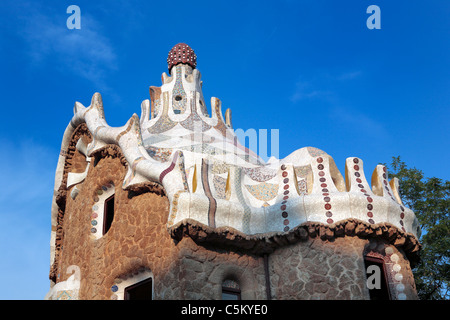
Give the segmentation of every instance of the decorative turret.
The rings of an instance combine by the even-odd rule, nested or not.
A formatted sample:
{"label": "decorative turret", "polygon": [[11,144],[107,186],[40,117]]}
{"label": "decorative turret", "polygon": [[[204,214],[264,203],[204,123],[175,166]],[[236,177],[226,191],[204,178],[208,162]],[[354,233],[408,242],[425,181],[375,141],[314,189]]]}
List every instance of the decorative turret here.
{"label": "decorative turret", "polygon": [[[187,44],[179,43],[170,50],[167,61],[170,75],[162,73],[162,86],[150,86],[150,98],[142,102],[140,119],[135,113],[123,127],[110,127],[106,122],[100,93],[95,93],[88,108],[76,101],[73,117],[65,132],[57,172],[52,210],[52,279],[57,279],[59,255],[62,249],[62,222],[66,199],[77,202],[77,197],[85,197],[82,185],[96,165],[106,149],[119,153],[126,172],[114,181],[105,181],[97,191],[89,217],[91,222],[85,230],[95,242],[105,234],[96,226],[107,220],[98,218],[106,209],[99,203],[107,201],[111,194],[127,191],[131,198],[142,191],[140,188],[160,189],[170,206],[166,215],[166,235],[180,241],[187,235],[196,241],[216,242],[264,254],[281,246],[296,243],[309,237],[332,241],[339,237],[356,236],[362,239],[380,240],[403,249],[407,256],[417,257],[419,247],[420,227],[413,211],[405,207],[399,196],[398,183],[395,179],[388,181],[386,167],[378,164],[368,182],[364,173],[363,160],[355,157],[346,158],[344,176],[340,173],[332,157],[323,151],[312,147],[298,149],[283,159],[271,159],[267,162],[250,150],[240,144],[231,126],[231,110],[227,110],[223,117],[220,99],[211,97],[211,115],[209,115],[203,95],[201,78],[195,53]],[[73,167],[66,164],[68,147],[82,165]],[[127,211],[124,203],[121,209]]]}

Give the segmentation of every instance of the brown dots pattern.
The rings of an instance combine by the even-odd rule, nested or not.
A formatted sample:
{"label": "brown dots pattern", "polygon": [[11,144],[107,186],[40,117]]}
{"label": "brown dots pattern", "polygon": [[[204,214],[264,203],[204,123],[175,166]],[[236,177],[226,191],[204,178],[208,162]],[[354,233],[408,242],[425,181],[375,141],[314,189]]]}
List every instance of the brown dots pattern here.
{"label": "brown dots pattern", "polygon": [[403,206],[400,206],[401,212],[400,216],[400,220],[399,222],[403,231],[406,232],[405,227],[404,229],[404,224],[403,220],[405,215],[404,213],[404,209],[405,210]]}
{"label": "brown dots pattern", "polygon": [[319,156],[316,160],[318,164],[316,169],[319,169],[318,175],[321,177],[319,180],[321,182],[320,186],[322,187],[322,194],[325,205],[324,203],[325,214],[328,219],[327,218],[327,223],[330,224],[334,223],[334,221],[332,218],[333,214],[331,210],[332,208],[331,202],[331,198],[329,192],[327,182],[326,184],[327,180],[325,177],[325,170],[324,172],[325,167],[323,163],[323,158]]}
{"label": "brown dots pattern", "polygon": [[383,173],[382,175],[384,187],[387,193],[391,198],[392,200],[396,201],[393,196],[388,186],[387,175],[387,169],[384,165],[383,168]]}
{"label": "brown dots pattern", "polygon": [[373,218],[374,216],[372,211],[374,207],[373,206],[372,201],[373,203],[373,199],[370,194],[366,192],[371,188],[366,187],[362,182],[364,182],[360,178],[361,175],[359,171],[360,170],[360,166],[358,165],[360,161],[357,157],[353,159],[354,167],[353,167],[355,171],[354,174],[357,177],[356,180],[359,184],[357,185],[359,189],[364,195],[365,196],[368,203],[367,206],[367,215],[369,219],[368,220],[369,223],[374,224],[375,222]]}
{"label": "brown dots pattern", "polygon": [[[388,176],[387,169],[384,165],[383,167],[383,172],[382,176],[384,187],[387,193],[391,198],[392,200],[396,201],[393,196],[389,187],[388,188],[387,174]],[[403,220],[405,216],[404,210],[405,211],[404,207],[401,204],[400,207],[400,211],[401,209],[399,224],[400,222],[401,228],[405,233],[406,231],[404,227],[404,222]]]}
{"label": "brown dots pattern", "polygon": [[285,190],[283,200],[280,207],[281,213],[282,211],[281,215],[284,219],[283,222],[284,228],[282,229],[286,232],[290,230],[289,224],[288,213],[286,210],[287,208],[287,201],[289,198],[289,178],[285,178],[288,176],[288,172],[286,171],[286,167],[283,163],[281,166],[282,173],[282,177],[284,177],[283,182],[284,184],[283,189]]}

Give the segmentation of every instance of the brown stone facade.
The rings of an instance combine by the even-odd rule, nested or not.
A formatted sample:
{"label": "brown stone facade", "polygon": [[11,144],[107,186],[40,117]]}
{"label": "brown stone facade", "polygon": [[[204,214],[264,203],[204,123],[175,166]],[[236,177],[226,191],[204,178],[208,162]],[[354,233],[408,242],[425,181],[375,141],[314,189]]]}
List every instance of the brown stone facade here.
{"label": "brown stone facade", "polygon": [[[365,255],[376,253],[377,257],[383,257],[386,261],[386,274],[390,288],[389,292],[393,300],[399,299],[398,295],[404,292],[407,299],[417,299],[414,281],[409,262],[397,248],[383,241],[363,239],[356,237],[336,238],[334,242],[324,241],[319,238],[313,239],[294,245],[281,248],[275,251],[271,256],[271,276],[274,299],[317,299],[324,300],[337,299],[341,300],[358,299],[370,299],[366,283],[367,277],[364,262]],[[396,272],[392,270],[393,264],[386,253],[386,248],[401,257],[398,262],[402,268],[397,272],[403,276],[395,278]],[[400,286],[398,284],[404,285],[404,289]]]}
{"label": "brown stone facade", "polygon": [[[64,182],[59,190],[58,203],[61,209],[58,219],[55,260],[51,268],[50,277],[55,283],[67,280],[70,275],[66,272],[74,265],[80,268],[80,280],[79,299],[117,299],[112,287],[143,270],[150,270],[153,278],[153,299],[221,299],[222,281],[229,279],[236,281],[240,286],[242,299],[369,299],[369,292],[366,286],[367,277],[364,262],[366,256],[376,257],[383,260],[391,299],[416,299],[417,297],[409,260],[417,245],[410,239],[384,225],[371,229],[353,220],[328,228],[313,224],[302,226],[284,237],[275,235],[265,238],[246,237],[227,230],[208,231],[200,226],[185,224],[174,230],[167,230],[169,202],[161,186],[155,183],[147,183],[125,190],[121,187],[127,172],[127,164],[117,146],[108,145],[94,155],[86,179],[76,186],[80,191],[75,198],[69,197],[72,187],[67,191]],[[92,209],[98,199],[97,191],[107,184],[115,185],[114,202],[114,219],[108,232],[98,239],[92,237]],[[73,147],[81,136],[89,142],[91,137],[82,124],[73,134],[73,142],[69,150],[64,175],[71,171],[82,172],[86,166],[84,157],[79,155]]]}

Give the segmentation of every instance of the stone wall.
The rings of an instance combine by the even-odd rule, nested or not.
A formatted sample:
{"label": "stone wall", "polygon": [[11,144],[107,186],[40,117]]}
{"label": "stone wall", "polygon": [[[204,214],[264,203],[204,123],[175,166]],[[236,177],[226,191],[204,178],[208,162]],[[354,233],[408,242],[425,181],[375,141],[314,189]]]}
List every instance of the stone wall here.
{"label": "stone wall", "polygon": [[337,238],[334,242],[324,241],[319,238],[312,238],[307,241],[278,249],[270,256],[271,282],[274,299],[369,299],[368,292],[365,287],[366,278],[364,271],[363,249],[366,240],[355,237]]}
{"label": "stone wall", "polygon": [[240,285],[242,299],[266,299],[265,284],[265,277],[263,257],[243,252],[224,249],[200,246],[196,244],[189,238],[185,238],[180,242],[181,248],[179,254],[179,258],[181,262],[180,282],[183,287],[183,299],[221,299],[222,287],[223,281],[228,279],[236,281]]}

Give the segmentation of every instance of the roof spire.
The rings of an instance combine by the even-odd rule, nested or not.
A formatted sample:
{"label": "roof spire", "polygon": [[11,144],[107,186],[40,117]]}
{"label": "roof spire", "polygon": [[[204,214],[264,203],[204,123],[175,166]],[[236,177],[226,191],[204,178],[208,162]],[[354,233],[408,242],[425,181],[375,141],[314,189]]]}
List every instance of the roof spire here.
{"label": "roof spire", "polygon": [[192,68],[196,68],[196,55],[192,48],[188,45],[184,43],[178,43],[170,50],[168,56],[167,60],[169,73],[171,73],[172,67],[176,65],[181,63],[186,64],[192,67]]}

